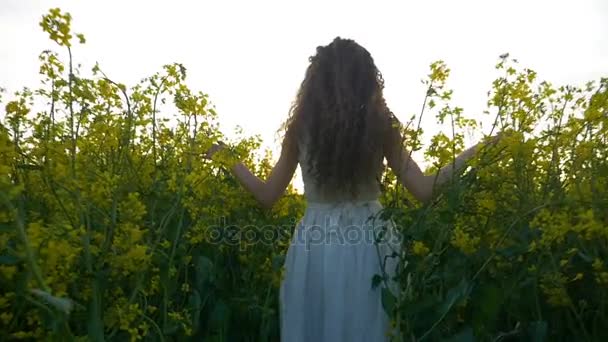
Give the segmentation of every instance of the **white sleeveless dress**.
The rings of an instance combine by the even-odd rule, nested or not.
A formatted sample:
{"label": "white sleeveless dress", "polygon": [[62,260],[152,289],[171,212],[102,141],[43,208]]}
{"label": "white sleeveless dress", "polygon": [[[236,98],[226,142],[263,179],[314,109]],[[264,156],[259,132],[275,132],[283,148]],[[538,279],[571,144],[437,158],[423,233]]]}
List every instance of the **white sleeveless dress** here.
{"label": "white sleeveless dress", "polygon": [[[303,218],[296,227],[285,259],[283,280],[280,291],[281,342],[295,342],[388,341],[389,319],[383,308],[381,294],[384,283],[379,284],[376,288],[371,287],[374,276],[383,274],[381,264],[386,259],[384,269],[390,278],[394,273],[397,261],[394,257],[384,258],[400,250],[392,222],[382,222],[377,214],[383,208],[378,200],[380,189],[375,179],[371,179],[368,184],[362,184],[359,198],[354,199],[336,194],[332,196],[323,196],[315,186],[307,171],[306,154],[301,148],[299,157],[307,205]],[[383,226],[389,228],[382,242],[376,242]],[[395,284],[390,282],[388,288],[397,296]]]}

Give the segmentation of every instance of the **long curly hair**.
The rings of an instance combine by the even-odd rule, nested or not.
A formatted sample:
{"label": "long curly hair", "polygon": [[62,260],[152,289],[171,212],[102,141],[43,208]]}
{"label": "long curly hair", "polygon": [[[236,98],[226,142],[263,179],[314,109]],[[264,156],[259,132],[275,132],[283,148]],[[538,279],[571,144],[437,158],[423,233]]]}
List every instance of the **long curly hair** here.
{"label": "long curly hair", "polygon": [[319,188],[328,193],[346,191],[357,197],[357,185],[377,178],[382,161],[383,138],[395,118],[387,106],[383,96],[384,80],[371,55],[368,51],[353,40],[337,37],[329,45],[316,47],[316,55],[309,58],[310,63],[288,116],[282,127],[285,133],[284,143],[295,142],[305,142],[308,155],[307,166]]}

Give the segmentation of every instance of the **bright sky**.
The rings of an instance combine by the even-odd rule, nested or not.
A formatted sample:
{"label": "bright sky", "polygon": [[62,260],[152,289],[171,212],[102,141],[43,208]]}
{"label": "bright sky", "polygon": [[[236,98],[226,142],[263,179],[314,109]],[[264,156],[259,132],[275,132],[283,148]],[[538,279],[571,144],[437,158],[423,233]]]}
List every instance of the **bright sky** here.
{"label": "bright sky", "polygon": [[[524,66],[536,70],[541,78],[557,84],[579,84],[608,75],[608,0],[497,0],[357,1],[353,0],[339,1],[225,1],[151,1],[119,0],[87,1],[0,0],[0,86],[13,91],[25,86],[36,87],[38,79],[38,55],[43,49],[54,48],[38,25],[41,16],[51,7],[59,7],[73,15],[73,31],[86,34],[87,44],[76,48],[74,57],[88,69],[97,61],[111,78],[130,85],[159,70],[164,63],[181,62],[188,68],[188,85],[209,94],[218,111],[226,134],[239,124],[247,135],[261,134],[265,145],[276,151],[278,145],[274,133],[285,118],[315,46],[328,44],[335,36],[353,38],[370,51],[385,78],[387,101],[398,117],[405,121],[412,113],[419,112],[424,93],[420,80],[427,75],[429,63],[442,58],[452,70],[450,85],[455,90],[454,104],[463,107],[469,115],[482,112],[491,83],[497,76],[494,67],[499,55],[508,52]],[[435,130],[432,117],[422,122],[429,135]]]}

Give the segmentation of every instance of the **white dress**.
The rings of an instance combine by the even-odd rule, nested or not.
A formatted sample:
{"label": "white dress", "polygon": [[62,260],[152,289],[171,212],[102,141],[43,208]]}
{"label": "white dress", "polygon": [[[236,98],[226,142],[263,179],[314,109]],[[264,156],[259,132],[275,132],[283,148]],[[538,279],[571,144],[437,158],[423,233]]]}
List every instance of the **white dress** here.
{"label": "white dress", "polygon": [[[296,228],[286,256],[283,281],[280,290],[281,342],[296,342],[387,341],[390,324],[382,304],[381,294],[384,283],[372,288],[373,275],[383,275],[381,263],[385,258],[385,273],[392,277],[398,259],[389,256],[400,247],[392,222],[383,222],[376,214],[383,208],[377,199],[380,192],[377,182],[373,180],[362,186],[362,196],[354,200],[339,196],[323,197],[315,187],[307,171],[305,152],[300,151],[300,164],[307,202],[306,212]],[[376,242],[383,226],[389,229],[382,242]],[[396,285],[390,282],[388,288],[396,295]],[[375,215],[376,219],[369,219]]]}

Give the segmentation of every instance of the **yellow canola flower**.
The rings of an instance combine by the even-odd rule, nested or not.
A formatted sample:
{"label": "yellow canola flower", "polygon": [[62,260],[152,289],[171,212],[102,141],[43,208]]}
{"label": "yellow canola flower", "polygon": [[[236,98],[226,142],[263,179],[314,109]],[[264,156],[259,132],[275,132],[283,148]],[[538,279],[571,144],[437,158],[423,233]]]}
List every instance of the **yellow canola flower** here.
{"label": "yellow canola flower", "polygon": [[565,287],[567,280],[562,274],[558,273],[552,273],[544,275],[541,279],[541,283],[540,286],[543,293],[546,296],[548,304],[554,307],[565,307],[569,306],[571,302],[568,294]]}
{"label": "yellow canola flower", "polygon": [[415,241],[412,246],[412,251],[414,255],[422,256],[426,256],[430,251],[430,250],[423,242],[419,241]]}
{"label": "yellow canola flower", "polygon": [[461,227],[458,226],[454,229],[451,241],[450,241],[452,245],[460,250],[465,254],[470,255],[476,252],[480,241],[480,237],[473,237]]}

